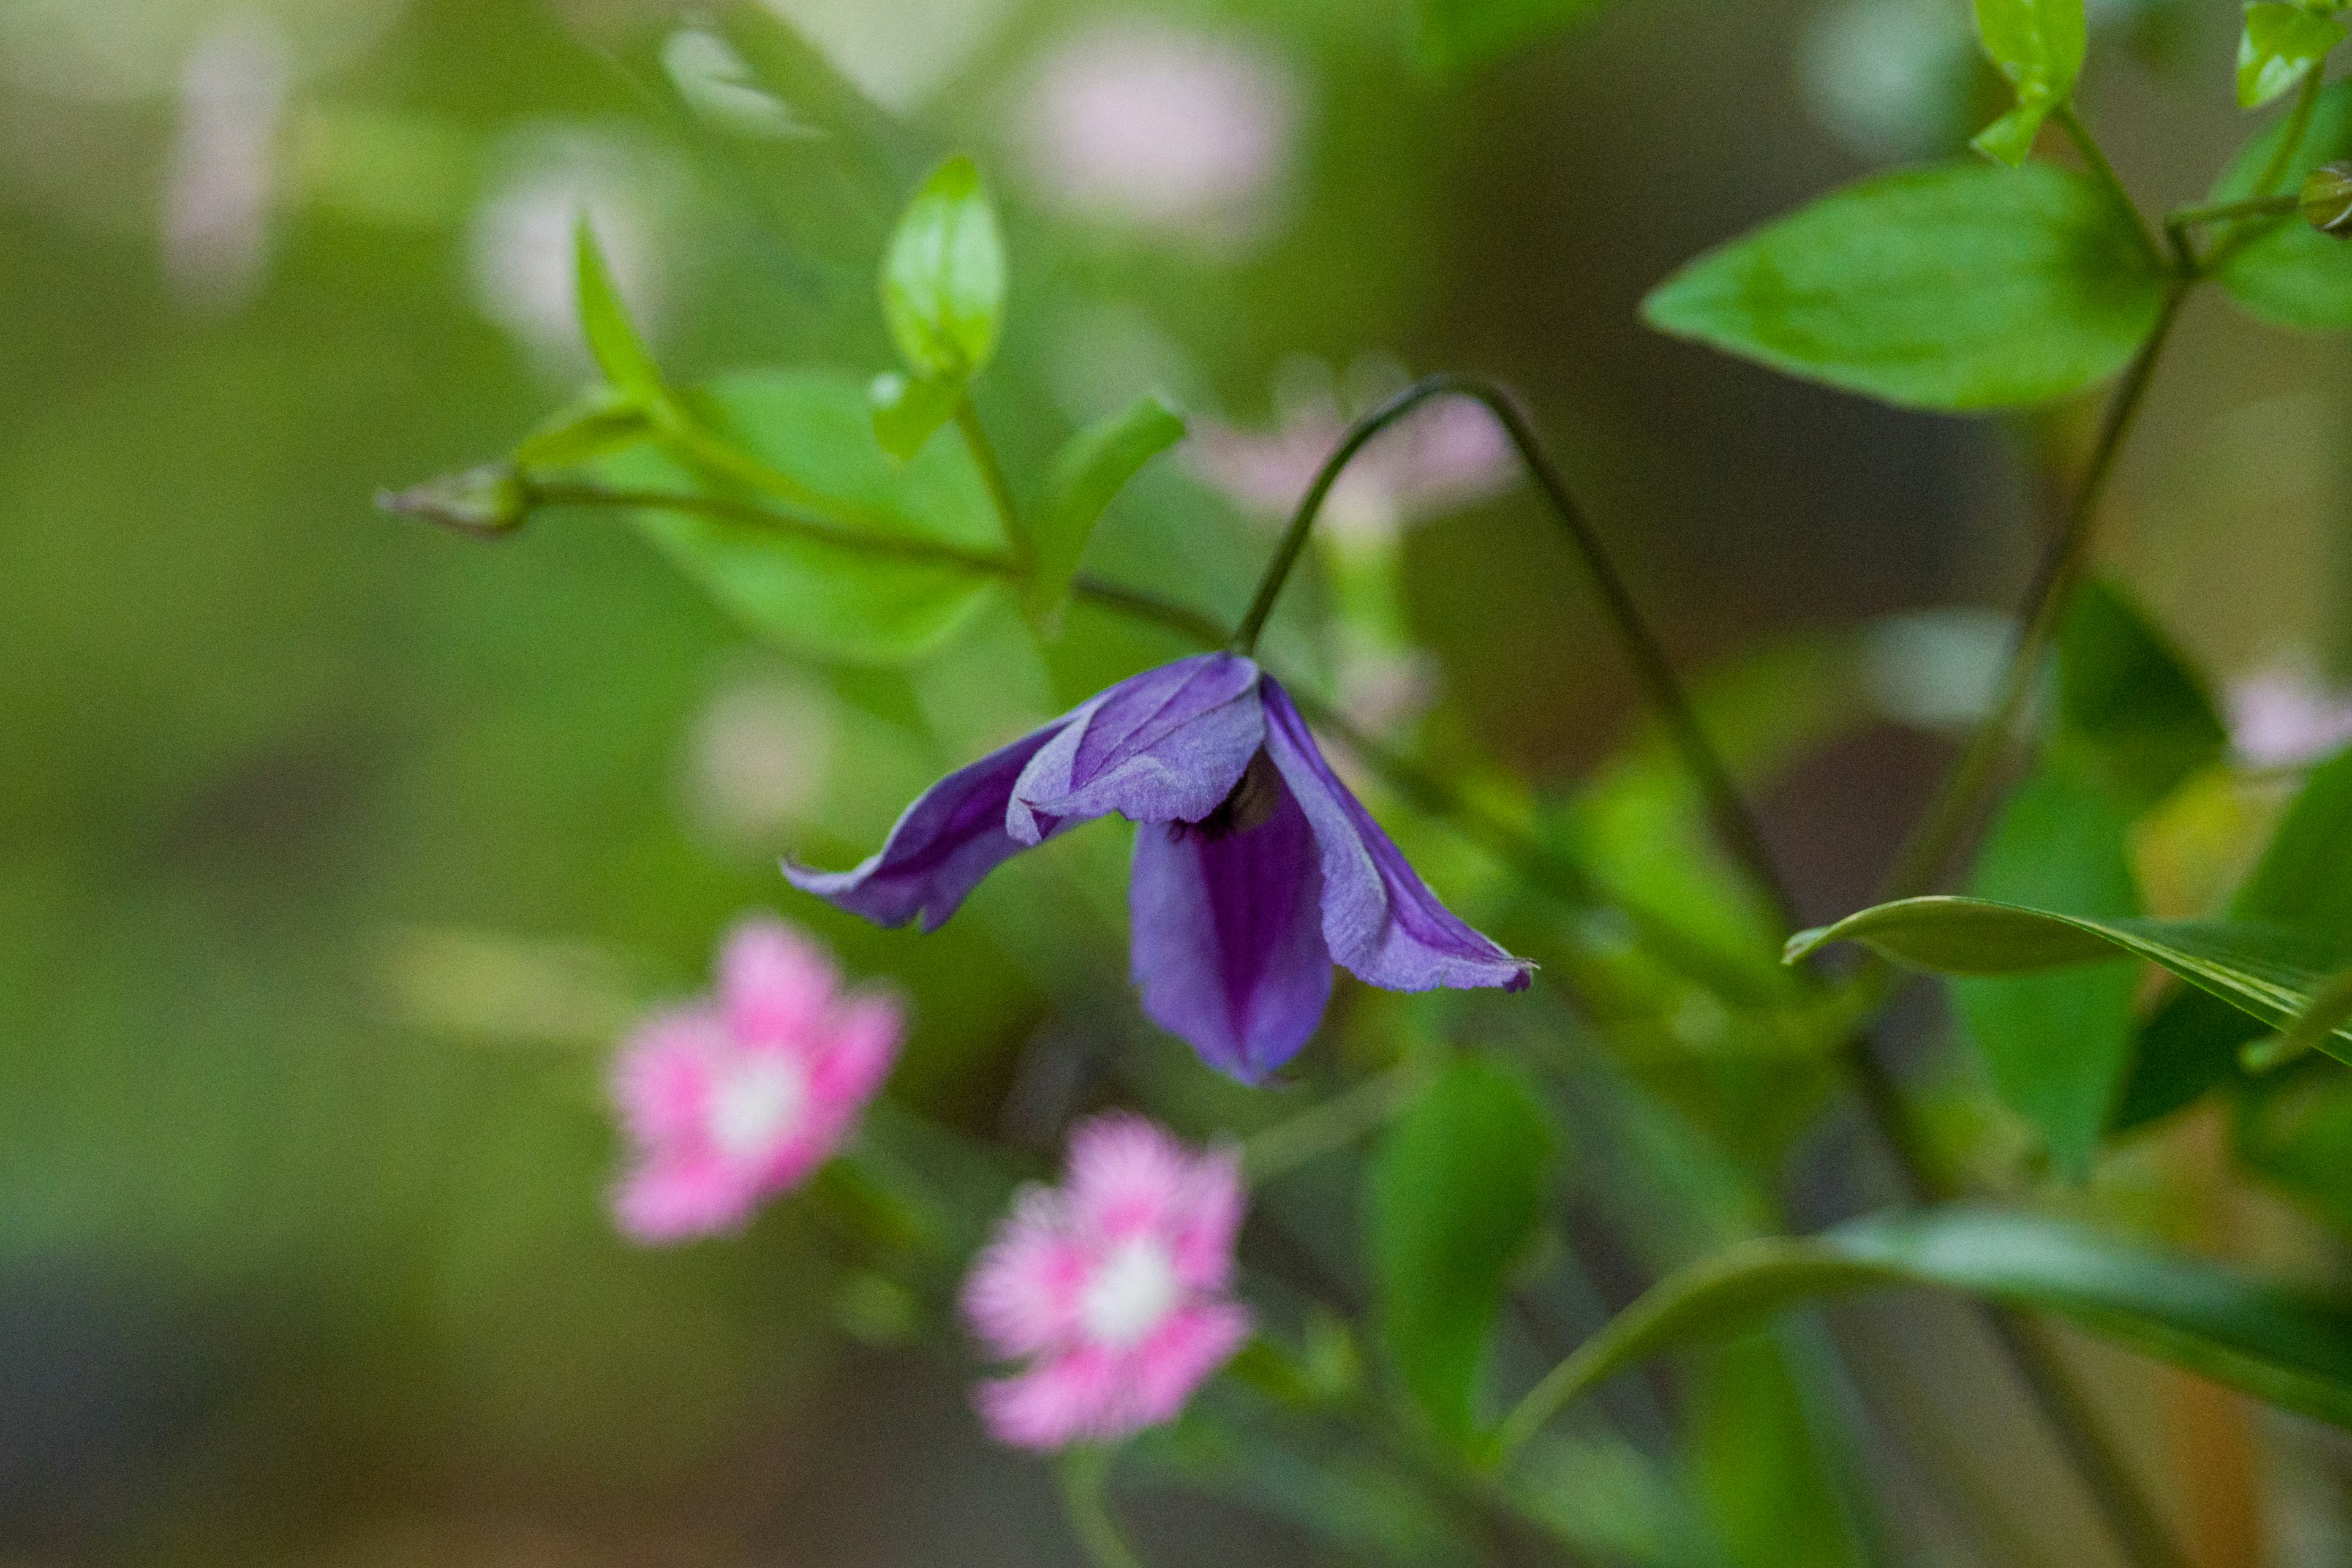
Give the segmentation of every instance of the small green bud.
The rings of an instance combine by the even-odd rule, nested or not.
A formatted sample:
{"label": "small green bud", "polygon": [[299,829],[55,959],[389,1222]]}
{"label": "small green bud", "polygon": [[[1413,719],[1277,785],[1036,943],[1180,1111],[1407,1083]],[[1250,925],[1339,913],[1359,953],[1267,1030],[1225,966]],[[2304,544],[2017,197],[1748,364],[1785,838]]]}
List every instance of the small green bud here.
{"label": "small green bud", "polygon": [[477,536],[495,538],[521,527],[530,510],[530,493],[517,470],[508,463],[492,463],[434,479],[404,490],[381,492],[376,500],[383,510],[418,518]]}
{"label": "small green bud", "polygon": [[2315,230],[2337,237],[2352,237],[2352,163],[2331,163],[2313,170],[2302,185],[2299,200],[2302,216]]}

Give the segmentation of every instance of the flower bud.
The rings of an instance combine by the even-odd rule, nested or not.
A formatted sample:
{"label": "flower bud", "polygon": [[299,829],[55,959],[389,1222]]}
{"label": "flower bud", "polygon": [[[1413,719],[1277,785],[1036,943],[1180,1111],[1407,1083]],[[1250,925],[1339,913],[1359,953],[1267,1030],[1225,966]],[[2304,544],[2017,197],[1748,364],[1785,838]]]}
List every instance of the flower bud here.
{"label": "flower bud", "polygon": [[2331,163],[2313,170],[2304,182],[2299,196],[2300,211],[2311,226],[2322,233],[2339,237],[2352,237],[2352,163]]}
{"label": "flower bud", "polygon": [[430,479],[405,490],[380,492],[377,505],[386,511],[417,518],[481,537],[494,537],[512,531],[523,525],[530,509],[530,496],[519,473],[508,463],[493,463]]}

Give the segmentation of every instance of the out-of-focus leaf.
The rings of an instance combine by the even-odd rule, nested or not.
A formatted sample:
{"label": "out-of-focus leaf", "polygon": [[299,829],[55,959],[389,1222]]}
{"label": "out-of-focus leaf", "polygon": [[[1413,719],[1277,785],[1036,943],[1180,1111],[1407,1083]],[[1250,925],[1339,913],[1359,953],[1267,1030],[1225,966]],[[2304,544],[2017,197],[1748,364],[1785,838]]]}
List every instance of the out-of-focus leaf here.
{"label": "out-of-focus leaf", "polygon": [[2237,99],[2241,109],[2257,108],[2298,84],[2306,70],[2319,66],[2328,53],[2348,35],[2343,24],[2298,5],[2265,0],[2246,8],[2237,66]]}
{"label": "out-of-focus leaf", "polygon": [[2352,1426],[2352,1319],[2333,1305],[2255,1281],[2208,1262],[2158,1252],[2070,1223],[1979,1208],[1958,1207],[1868,1218],[1807,1238],[1748,1242],[1663,1280],[1591,1338],[1547,1381],[1539,1408],[1528,1406],[1501,1430],[1504,1439],[1523,1437],[1531,1420],[1643,1360],[1672,1349],[1743,1331],[1801,1300],[1888,1286],[1918,1285],[1955,1290],[2055,1314],[2098,1336],[2263,1399],[2340,1426]]}
{"label": "out-of-focus leaf", "polygon": [[577,296],[582,331],[595,360],[615,391],[642,407],[652,408],[665,395],[660,370],[629,315],[587,216],[583,213],[575,223]]}
{"label": "out-of-focus leaf", "polygon": [[2147,338],[2161,308],[2164,282],[2140,238],[2108,194],[2084,177],[2037,163],[2017,171],[1954,164],[1902,172],[1854,184],[1693,261],[1648,296],[1642,309],[1653,326],[1790,373],[1903,405],[1956,411],[2028,405],[2072,394],[2120,369]]}
{"label": "out-of-focus leaf", "polygon": [[[2352,244],[2322,233],[2291,215],[2280,217],[2241,220],[2257,236],[2229,257],[2218,273],[2221,282],[2236,301],[2255,315],[2280,325],[2312,330],[2352,329]],[[2339,82],[2323,91],[2298,147],[2285,159],[2276,190],[2294,191],[2318,164],[2352,155],[2352,82]],[[2218,203],[2249,198],[2284,140],[2287,126],[2283,120],[2265,128],[2241,150],[2213,188],[2211,199]]]}
{"label": "out-of-focus leaf", "polygon": [[[677,563],[747,626],[768,638],[817,656],[869,663],[896,663],[917,658],[969,621],[998,578],[948,561],[870,553],[730,521],[669,510],[641,511],[638,524]],[[865,388],[853,378],[825,373],[782,372],[733,374],[680,397],[694,422],[787,477],[843,528],[982,555],[1001,553],[1003,542],[980,477],[960,445],[938,443],[904,464],[894,463],[876,443]],[[617,488],[709,493],[692,470],[663,452],[644,448],[604,460],[594,471]]]}
{"label": "out-of-focus leaf", "polygon": [[1611,0],[1419,0],[1419,48],[1424,65],[1444,72],[1464,71],[1487,63],[1599,13]]}
{"label": "out-of-focus leaf", "polygon": [[1824,1470],[1823,1457],[1780,1337],[1755,1336],[1705,1344],[1690,1359],[1691,1415],[1687,1438],[1695,1485],[1724,1543],[1717,1552],[1740,1568],[1844,1568],[1864,1561],[1847,1511]]}
{"label": "out-of-focus leaf", "polygon": [[941,426],[954,417],[966,388],[961,377],[937,378],[887,372],[874,379],[868,389],[876,437],[887,453],[903,462],[919,451]]}
{"label": "out-of-focus leaf", "polygon": [[1540,1439],[1528,1446],[1507,1482],[1525,1508],[1584,1560],[1642,1568],[1689,1568],[1718,1563],[1722,1550],[1709,1538],[1702,1517],[1659,1463],[1622,1439],[1592,1434]]}
{"label": "out-of-focus leaf", "polygon": [[575,467],[591,462],[649,437],[656,428],[643,406],[620,397],[608,387],[547,418],[515,447],[510,460],[524,471]]}
{"label": "out-of-focus leaf", "polygon": [[2252,1042],[2242,1054],[2241,1060],[2251,1071],[2270,1071],[2323,1047],[2332,1036],[2352,1024],[2352,969],[2335,973],[2312,997],[2305,1008],[2273,1040]]}
{"label": "out-of-focus leaf", "polygon": [[785,101],[762,85],[750,63],[724,37],[701,26],[686,26],[674,31],[663,43],[660,58],[665,72],[683,100],[709,123],[735,135],[761,139],[819,139],[825,133],[795,119]]}
{"label": "out-of-focus leaf", "polygon": [[1147,395],[1119,414],[1075,434],[1055,455],[1048,470],[1044,505],[1034,536],[1035,553],[1026,605],[1034,619],[1051,617],[1067,595],[1097,522],[1117,495],[1151,458],[1183,439],[1185,422],[1156,398]]}
{"label": "out-of-focus leaf", "polygon": [[2070,98],[2085,58],[2087,34],[2083,0],[1976,0],[1974,10],[1979,35],[1988,57],[2017,89],[2017,107],[1976,138],[1972,146],[2011,166],[2021,163],[2031,150],[2036,131],[2052,110]]}
{"label": "out-of-focus leaf", "polygon": [[1369,1242],[1381,1345],[1414,1402],[1439,1429],[1460,1442],[1475,1434],[1486,1354],[1509,1269],[1533,1237],[1540,1215],[1542,1179],[1552,1148],[1547,1120],[1517,1079],[1493,1063],[1468,1059],[1445,1070],[1391,1129],[1369,1178]]}
{"label": "out-of-focus leaf", "polygon": [[[2352,949],[2352,752],[2315,768],[2231,907],[2231,919],[2279,927],[2299,933],[2329,959]],[[2118,1105],[2118,1128],[2138,1125],[2187,1105],[2235,1073],[2238,1049],[2284,1017],[2250,1015],[2200,990],[2170,997],[2139,1035],[2135,1068]],[[2320,964],[2323,973],[2337,966],[2331,962]]]}
{"label": "out-of-focus leaf", "polygon": [[[1880,905],[1792,938],[1788,950],[1791,963],[1831,942],[1857,940],[1898,961],[1947,973],[1985,975],[2021,973],[2120,957],[2147,959],[2274,1026],[2298,1015],[2341,959],[2329,944],[2293,929],[2234,921],[2100,920],[1966,898],[1926,897]],[[2334,1051],[2352,1061],[2352,1041],[2338,1037]]]}
{"label": "out-of-focus leaf", "polygon": [[[1970,1037],[1983,1056],[1998,1095],[2042,1135],[2056,1171],[2074,1180],[2085,1177],[2129,1058],[2137,975],[2134,966],[2114,963],[2068,967],[2045,973],[1955,980],[1953,996]],[[1996,902],[2031,900],[2089,917],[2129,918],[2141,912],[2124,847],[2130,816],[2109,796],[2064,768],[2046,764],[2010,796],[1979,860],[1971,883],[1972,894]]]}
{"label": "out-of-focus leaf", "polygon": [[1003,237],[993,205],[977,167],[969,158],[957,157],[941,163],[918,190],[900,219],[884,260],[880,287],[886,321],[908,365],[925,376],[952,380],[969,376],[982,369],[992,355],[1002,329],[1007,280]]}
{"label": "out-of-focus leaf", "polygon": [[2058,652],[2060,724],[2053,744],[2134,814],[2155,803],[2198,768],[2220,756],[2229,739],[2206,689],[2181,655],[2116,584],[2104,577],[2086,582],[2074,597],[2061,631]]}

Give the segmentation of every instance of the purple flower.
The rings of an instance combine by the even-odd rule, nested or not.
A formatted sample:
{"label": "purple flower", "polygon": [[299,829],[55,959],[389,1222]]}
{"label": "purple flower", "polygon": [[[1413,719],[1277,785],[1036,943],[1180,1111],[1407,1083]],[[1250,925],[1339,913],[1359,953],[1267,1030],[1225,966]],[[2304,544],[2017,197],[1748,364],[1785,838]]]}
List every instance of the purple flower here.
{"label": "purple flower", "polygon": [[944,778],[903,814],[880,852],[849,872],[819,873],[785,862],[793,884],[887,927],[919,917],[935,930],[995,865],[1075,824],[1115,812],[1138,824],[1131,884],[1132,971],[1146,1014],[1233,1077],[1256,1082],[1290,1060],[1316,1029],[1328,1000],[1334,962],[1377,987],[1402,991],[1478,986],[1525,987],[1531,968],[1447,911],[1329,767],[1285,689],[1247,658],[1223,652],[1187,658],[1130,678],[1045,727]]}

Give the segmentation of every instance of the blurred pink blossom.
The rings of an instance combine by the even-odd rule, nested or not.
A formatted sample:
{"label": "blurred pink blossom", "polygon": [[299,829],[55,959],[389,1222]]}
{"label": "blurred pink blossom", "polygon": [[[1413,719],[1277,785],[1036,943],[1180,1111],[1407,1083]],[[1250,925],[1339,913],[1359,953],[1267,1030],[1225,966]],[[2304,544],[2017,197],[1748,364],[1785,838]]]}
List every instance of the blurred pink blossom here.
{"label": "blurred pink blossom", "polygon": [[772,917],[753,917],[737,925],[720,952],[716,996],[646,1017],[614,1065],[612,1091],[635,1152],[630,1169],[613,1194],[620,1227],[640,1242],[665,1242],[740,1227],[764,1199],[799,1184],[837,1148],[890,1070],[905,1028],[898,1002],[878,993],[845,989],[829,955],[808,935]]}
{"label": "blurred pink blossom", "polygon": [[2352,743],[2352,696],[2328,690],[2307,674],[2280,668],[2238,682],[2229,693],[2230,726],[2233,748],[2243,760],[2257,766],[2285,767],[2313,763]]}
{"label": "blurred pink blossom", "polygon": [[1065,1185],[1026,1188],[967,1279],[962,1304],[975,1332],[996,1355],[1029,1362],[1017,1375],[980,1385],[976,1398],[985,1424],[996,1439],[1023,1447],[1049,1451],[1083,1439],[1112,1439],[1173,1419],[1200,1384],[1231,1358],[1250,1333],[1249,1312],[1227,1296],[1244,1200],[1237,1154],[1226,1150],[1194,1155],[1164,1129],[1133,1115],[1113,1114],[1084,1123],[1074,1132]]}
{"label": "blurred pink blossom", "polygon": [[179,124],[171,152],[163,216],[163,260],[173,284],[198,304],[225,310],[244,303],[263,280],[268,257],[270,219],[278,196],[281,137],[290,68],[289,50],[279,31],[263,18],[239,14],[206,35],[188,59],[181,76]]}
{"label": "blurred pink blossom", "polygon": [[1104,20],[1069,38],[1038,61],[1019,105],[1016,142],[1034,186],[1043,198],[1077,216],[1225,246],[1254,237],[1271,216],[1274,195],[1289,171],[1297,117],[1296,83],[1276,59],[1247,45],[1144,19]]}
{"label": "blurred pink blossom", "polygon": [[[1405,525],[1454,510],[1497,492],[1512,480],[1515,457],[1507,437],[1486,408],[1464,399],[1443,398],[1425,405],[1373,440],[1344,471],[1325,503],[1321,524],[1342,547],[1385,542]],[[1194,474],[1245,510],[1268,519],[1285,519],[1302,499],[1315,474],[1338,445],[1348,425],[1335,401],[1324,396],[1292,409],[1275,431],[1247,431],[1204,418],[1197,422],[1185,448]]]}

